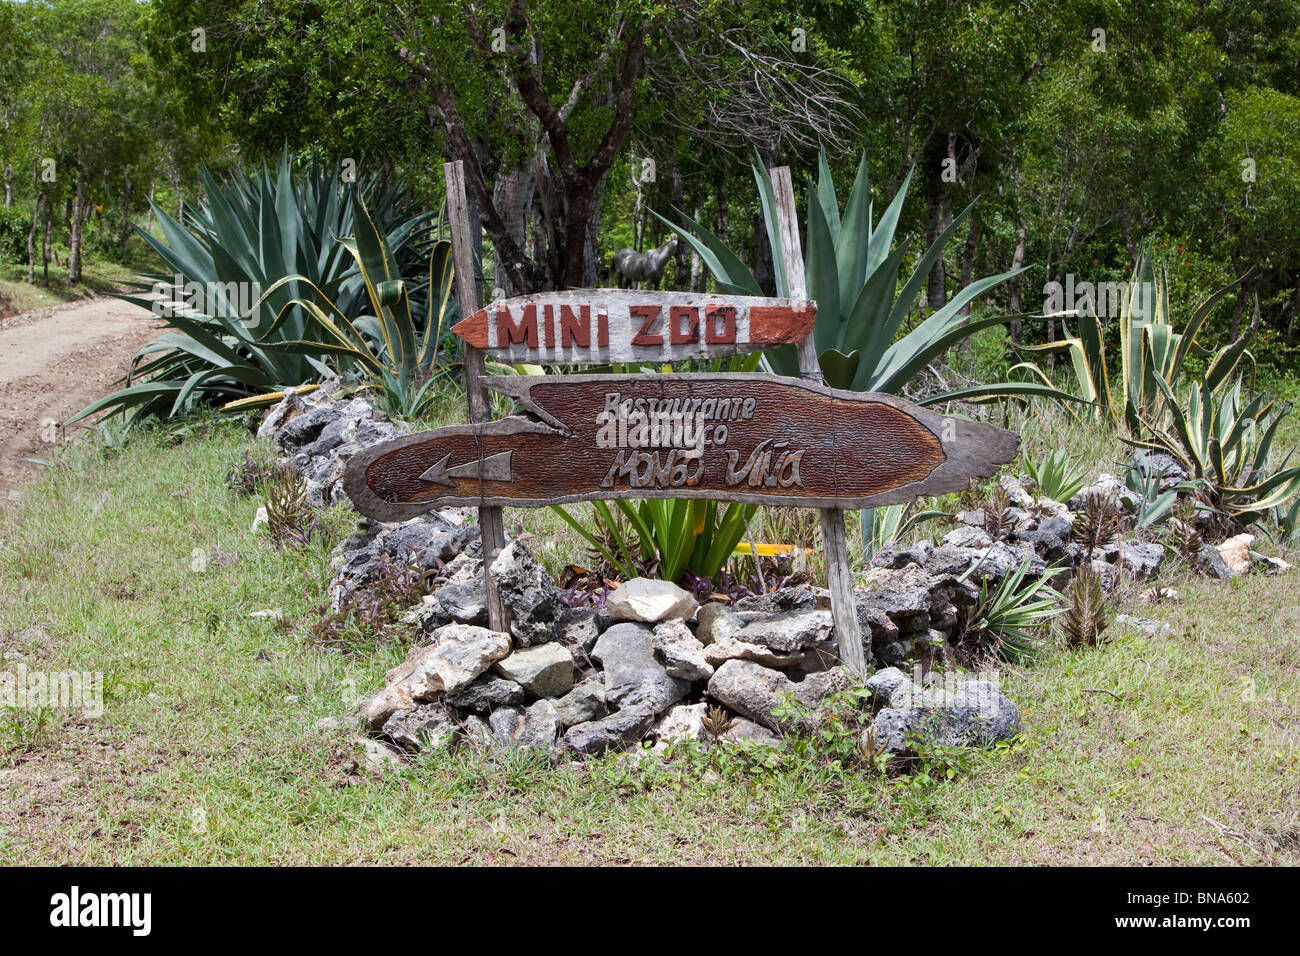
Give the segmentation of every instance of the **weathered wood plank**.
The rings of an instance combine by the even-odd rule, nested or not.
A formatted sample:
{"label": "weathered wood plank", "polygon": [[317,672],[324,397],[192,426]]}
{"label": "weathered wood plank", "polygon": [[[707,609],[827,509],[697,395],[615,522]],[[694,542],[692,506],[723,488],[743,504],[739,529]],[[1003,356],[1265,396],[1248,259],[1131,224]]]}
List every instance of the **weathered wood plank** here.
{"label": "weathered wood plank", "polygon": [[[819,510],[819,521],[823,537],[828,589],[831,593],[832,613],[840,656],[845,665],[861,674],[866,671],[867,662],[853,596],[843,504]],[[782,248],[781,252],[790,296],[797,301],[806,297],[806,285],[791,174],[788,166],[769,170],[773,182]],[[810,382],[823,383],[814,332],[810,328],[796,349],[801,377]]]}
{"label": "weathered wood plank", "polygon": [[511,376],[484,378],[488,387],[512,397],[530,417],[517,416],[493,422],[448,427],[373,446],[351,459],[344,486],[360,510],[384,521],[407,518],[436,507],[458,505],[529,507],[597,499],[662,497],[701,498],[806,507],[861,507],[903,502],[922,495],[962,490],[971,477],[990,475],[1016,455],[1018,436],[992,425],[944,417],[889,395],[836,390],[808,380],[756,374],[691,374]]}
{"label": "weathered wood plank", "polygon": [[800,342],[812,329],[816,316],[816,304],[773,298],[712,295],[701,293],[595,289],[545,293],[492,303],[453,326],[453,330],[468,344],[503,362],[572,365],[644,362],[661,363],[748,353],[775,345]]}
{"label": "weathered wood plank", "polygon": [[[474,277],[472,251],[474,238],[471,234],[469,224],[470,220],[462,161],[444,164],[449,227],[451,235],[458,305],[461,315],[468,315],[478,308],[478,292]],[[485,506],[480,508],[479,519],[485,574],[485,592],[490,627],[499,631],[509,630],[509,611],[501,598],[489,569],[492,561],[505,545],[504,518],[499,507]],[[464,350],[464,362],[469,418],[471,423],[486,423],[491,416],[487,392],[483,385],[484,369],[483,351],[468,345]]]}

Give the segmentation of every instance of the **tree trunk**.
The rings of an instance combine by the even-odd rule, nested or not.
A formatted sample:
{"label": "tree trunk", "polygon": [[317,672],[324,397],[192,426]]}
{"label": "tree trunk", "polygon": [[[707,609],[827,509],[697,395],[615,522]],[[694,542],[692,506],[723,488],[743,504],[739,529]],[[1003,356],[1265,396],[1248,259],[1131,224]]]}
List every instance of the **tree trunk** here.
{"label": "tree trunk", "polygon": [[594,191],[591,185],[585,178],[567,180],[564,185],[565,196],[563,264],[563,273],[561,277],[561,288],[580,288],[585,285],[588,274],[588,264],[586,254],[586,241],[589,222],[592,217],[595,200]]}
{"label": "tree trunk", "polygon": [[43,253],[43,282],[48,288],[49,282],[49,266],[52,256],[52,232],[51,228],[52,210],[52,204],[47,196],[44,205],[42,254]]}
{"label": "tree trunk", "polygon": [[124,178],[122,202],[122,212],[123,220],[119,242],[119,256],[124,259],[126,255],[130,225],[130,217],[131,183],[129,166],[127,166],[124,173]]}
{"label": "tree trunk", "polygon": [[[536,184],[527,166],[522,165],[498,172],[493,189],[493,203],[500,215],[507,232],[521,250],[525,247],[529,215],[534,203]],[[494,262],[493,275],[494,287],[503,290],[506,297],[524,294],[527,290],[513,288],[508,269],[498,256]],[[497,294],[494,289],[492,298],[496,298]]]}
{"label": "tree trunk", "polygon": [[39,223],[41,206],[44,197],[38,192],[33,208],[32,220],[27,239],[27,249],[28,263],[27,280],[29,284],[34,284],[35,278],[35,237]]}
{"label": "tree trunk", "polygon": [[82,276],[82,238],[85,209],[83,201],[84,197],[85,174],[83,169],[78,168],[73,206],[72,217],[69,229],[69,282],[80,283]]}
{"label": "tree trunk", "polygon": [[[935,177],[928,177],[927,196],[926,244],[928,248],[943,232],[951,222],[951,214],[949,210],[947,196],[942,183]],[[942,253],[935,261],[930,271],[927,283],[927,302],[931,313],[940,309],[946,304],[946,269]]]}
{"label": "tree trunk", "polygon": [[[674,253],[674,283],[673,288],[678,291],[686,291],[689,287],[691,276],[688,264],[688,248],[686,243],[679,240],[678,244]],[[670,170],[669,184],[670,188],[670,203],[675,210],[683,207],[683,187],[682,178],[678,168],[675,163]]]}
{"label": "tree trunk", "polygon": [[[1027,224],[1022,220],[1019,227],[1017,241],[1011,265],[1011,272],[1019,269],[1023,264],[1026,252]],[[1013,314],[1021,313],[1020,286],[1020,276],[1015,276],[1009,282],[1009,311]],[[1021,345],[1023,334],[1022,320],[1018,318],[1013,318],[1010,323],[1010,336],[1013,344]]]}
{"label": "tree trunk", "polygon": [[13,189],[12,184],[13,170],[11,164],[6,164],[4,172],[4,205],[6,209],[12,208],[13,202]]}
{"label": "tree trunk", "polygon": [[715,190],[716,208],[716,224],[715,233],[723,245],[729,245],[729,219],[728,200],[726,186],[725,174],[720,172],[717,177]]}
{"label": "tree trunk", "polygon": [[[979,225],[978,220],[978,209],[972,211],[969,217],[969,225],[967,238],[963,251],[961,270],[961,288],[964,289],[971,283],[974,263],[977,250]],[[968,322],[973,302],[968,302],[962,307],[961,312]],[[969,338],[962,340],[961,346],[966,347],[969,342]]]}
{"label": "tree trunk", "polygon": [[755,212],[753,220],[753,233],[755,268],[755,277],[765,295],[776,296],[776,276],[772,250],[769,242],[762,210],[760,206]]}
{"label": "tree trunk", "polygon": [[152,221],[153,207],[155,195],[155,182],[151,177],[149,193],[149,204],[146,221],[146,225],[145,229],[146,233],[151,232],[152,228]]}
{"label": "tree trunk", "polygon": [[[693,292],[704,291],[704,273],[703,260],[692,246],[690,252],[690,280],[689,289]],[[701,204],[697,202],[693,210],[693,219],[698,223],[702,214]]]}

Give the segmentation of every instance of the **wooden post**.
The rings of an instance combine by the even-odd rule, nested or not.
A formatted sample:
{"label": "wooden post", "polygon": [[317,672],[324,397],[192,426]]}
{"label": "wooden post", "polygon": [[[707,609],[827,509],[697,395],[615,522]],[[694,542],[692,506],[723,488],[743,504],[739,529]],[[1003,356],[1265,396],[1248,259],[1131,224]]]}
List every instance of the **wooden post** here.
{"label": "wooden post", "polygon": [[[846,666],[858,675],[865,675],[867,666],[852,588],[843,508],[822,508],[819,512],[826,561],[827,583],[831,593],[832,613],[840,656]],[[789,298],[797,302],[808,299],[790,167],[783,166],[768,170],[773,181],[781,244],[781,254],[786,274]],[[801,378],[823,383],[813,330],[796,348]]]}
{"label": "wooden post", "polygon": [[[479,309],[477,286],[474,276],[472,251],[474,238],[471,234],[463,165],[461,160],[444,164],[447,209],[452,243],[459,314],[467,317]],[[490,571],[491,563],[505,546],[503,510],[499,507],[479,507],[479,514],[489,627],[496,631],[509,632],[509,616]],[[466,344],[463,349],[466,388],[470,423],[486,423],[491,419],[488,393],[482,382],[485,373],[483,351]]]}

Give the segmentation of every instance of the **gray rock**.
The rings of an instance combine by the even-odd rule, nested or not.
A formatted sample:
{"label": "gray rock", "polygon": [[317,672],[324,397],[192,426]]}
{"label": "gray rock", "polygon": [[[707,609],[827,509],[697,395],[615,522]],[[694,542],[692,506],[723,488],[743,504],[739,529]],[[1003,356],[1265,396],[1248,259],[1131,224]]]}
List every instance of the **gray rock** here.
{"label": "gray rock", "polygon": [[[782,672],[745,660],[728,660],[718,668],[708,685],[708,696],[736,712],[774,730],[782,730],[782,720],[774,713],[784,702],[785,695],[795,695],[795,700],[801,700],[802,684],[792,681]],[[809,680],[820,675],[810,675]]]}
{"label": "gray rock", "polygon": [[602,719],[578,724],[568,729],[563,738],[566,745],[576,752],[588,755],[600,755],[611,749],[619,749],[639,741],[652,726],[655,719],[655,712],[647,706],[641,705],[627,708]]}
{"label": "gray rock", "polygon": [[802,651],[786,654],[775,651],[763,645],[749,643],[733,638],[724,638],[713,643],[704,648],[704,656],[710,667],[715,669],[728,660],[750,660],[772,668],[785,669],[794,667],[802,663],[806,656]]}
{"label": "gray rock", "polygon": [[983,507],[971,510],[959,512],[954,516],[956,521],[961,524],[973,527],[984,528],[987,523],[987,518],[985,510]]}
{"label": "gray rock", "polygon": [[358,705],[359,719],[372,731],[380,730],[390,717],[399,712],[410,709],[415,705],[409,690],[399,685],[392,685],[382,688],[361,700]]}
{"label": "gray rock", "polygon": [[632,579],[620,585],[606,597],[605,606],[606,613],[614,620],[648,623],[656,623],[667,620],[684,620],[694,617],[699,604],[691,594],[669,581],[641,577]]}
{"label": "gray rock", "polygon": [[1118,573],[1115,565],[1103,560],[1097,559],[1093,559],[1089,562],[1091,567],[1100,577],[1103,589],[1107,591],[1113,590],[1118,585]]}
{"label": "gray rock", "polygon": [[441,703],[422,705],[412,709],[394,714],[383,725],[383,734],[395,743],[405,748],[423,751],[438,749],[452,745],[459,735],[459,729]]}
{"label": "gray rock", "polygon": [[929,595],[927,586],[922,586],[917,582],[924,581],[928,585],[928,577],[918,569],[904,569],[896,578],[879,587],[873,586],[871,590],[855,594],[855,605],[859,619],[863,618],[865,608],[875,608],[884,612],[900,633],[905,633],[929,628]]}
{"label": "gray rock", "polygon": [[865,640],[869,639],[872,646],[877,647],[896,640],[899,633],[898,627],[884,611],[855,598],[855,609],[860,628]]}
{"label": "gray rock", "polygon": [[[1022,480],[1010,475],[1003,475],[999,480],[999,484],[1008,494],[1011,504],[1019,508],[1026,509],[1033,506],[1034,501],[1033,496],[1027,491]],[[1027,475],[1023,481],[1028,480]]]}
{"label": "gray rock", "polygon": [[481,717],[474,715],[469,715],[462,720],[460,726],[463,737],[476,752],[485,753],[497,746],[496,739],[489,723]]}
{"label": "gray rock", "polygon": [[1032,533],[1026,538],[1036,554],[1046,562],[1062,562],[1070,556],[1069,539],[1041,527]]}
{"label": "gray rock", "polygon": [[405,763],[397,750],[381,741],[360,737],[354,739],[353,743],[362,749],[366,763],[376,769],[382,769],[401,766]]}
{"label": "gray rock", "polygon": [[457,693],[447,695],[444,699],[448,705],[482,714],[501,707],[522,704],[526,696],[523,687],[513,681],[489,674],[485,674]]}
{"label": "gray rock", "polygon": [[1068,541],[1072,533],[1073,523],[1071,518],[1059,516],[1053,516],[1042,519],[1038,527],[1038,532],[1051,534]]}
{"label": "gray rock", "polygon": [[1170,455],[1149,450],[1138,450],[1133,456],[1131,462],[1132,467],[1143,469],[1148,475],[1160,475],[1160,492],[1169,490],[1189,478],[1188,474],[1181,464]]}
{"label": "gray rock", "polygon": [[492,563],[491,571],[502,599],[510,610],[512,636],[522,646],[544,643],[556,636],[559,622],[568,609],[564,603],[562,593],[548,574],[535,560],[522,542],[515,540],[506,545]]}
{"label": "gray rock", "polygon": [[[931,574],[965,576],[972,582],[995,584],[1027,560],[1030,566],[1027,573],[1032,576],[1041,575],[1046,567],[1045,561],[1034,552],[1032,548],[1015,546],[999,540],[988,548],[957,548],[945,545],[935,549],[926,568]],[[921,629],[900,623],[900,630],[907,631]]]}
{"label": "gray rock", "polygon": [[982,528],[967,525],[956,528],[945,535],[943,541],[945,545],[956,548],[986,548],[992,543],[992,539]]}
{"label": "gray rock", "polygon": [[1120,546],[1119,552],[1126,574],[1142,579],[1153,578],[1158,572],[1164,559],[1165,551],[1163,546],[1157,543],[1136,543],[1125,541]]}
{"label": "gray rock", "polygon": [[438,690],[454,694],[465,688],[494,663],[505,657],[511,651],[508,635],[472,625],[452,624],[445,626],[434,634],[435,645],[417,650],[421,651],[407,681],[416,699]]}
{"label": "gray rock", "polygon": [[761,645],[783,653],[792,653],[814,644],[823,643],[829,638],[833,625],[832,615],[830,611],[811,609],[801,609],[777,614],[751,622],[744,627],[736,637],[742,642]]}
{"label": "gray rock", "polygon": [[560,620],[557,640],[569,647],[575,657],[585,659],[589,656],[600,633],[597,622],[598,616],[595,610],[591,608],[569,609]]}
{"label": "gray rock", "polygon": [[437,606],[442,615],[457,623],[485,626],[488,622],[488,614],[484,578],[481,572],[475,581],[469,582],[449,583],[439,588],[435,594]]}
{"label": "gray rock", "polygon": [[583,681],[575,686],[569,693],[554,702],[558,718],[565,727],[572,727],[579,724],[597,720],[605,716],[607,710],[603,680],[599,678],[592,678]]}
{"label": "gray rock", "polygon": [[652,645],[662,661],[669,676],[685,680],[707,680],[714,673],[714,666],[706,659],[705,647],[682,621],[667,621],[656,625],[652,637]]}
{"label": "gray rock", "polygon": [[721,603],[711,602],[698,609],[695,636],[703,645],[707,646],[724,639],[735,638],[747,622],[739,615]]}
{"label": "gray rock", "polygon": [[1138,632],[1148,637],[1167,636],[1174,634],[1174,628],[1166,622],[1148,618],[1142,618],[1127,614],[1118,614],[1115,619],[1115,624],[1120,627],[1131,631]]}
{"label": "gray rock", "polygon": [[653,633],[643,625],[629,622],[616,625],[605,631],[596,642],[591,655],[604,667],[606,699],[611,706],[620,710],[644,704],[656,714],[665,710],[689,691],[690,683],[670,676],[666,668],[656,657],[653,645]]}
{"label": "gray rock", "polygon": [[681,741],[700,739],[703,720],[707,713],[709,705],[704,702],[692,704],[679,704],[671,708],[653,725],[652,733],[659,746]]}
{"label": "gray rock", "polygon": [[496,669],[503,677],[520,685],[530,694],[536,697],[559,697],[570,692],[574,683],[574,660],[570,649],[557,642],[551,642],[515,651],[495,664]]}
{"label": "gray rock", "polygon": [[722,739],[736,743],[758,746],[780,746],[783,742],[782,738],[767,728],[755,722],[739,716],[730,729],[722,735]]}
{"label": "gray rock", "polygon": [[892,667],[903,662],[906,658],[907,652],[902,643],[895,641],[877,648],[876,655],[881,662],[888,667]]}
{"label": "gray rock", "polygon": [[1216,547],[1205,543],[1192,559],[1191,563],[1199,571],[1220,581],[1229,581],[1235,576]]}
{"label": "gray rock", "polygon": [[920,688],[898,670],[891,668],[873,675],[867,684],[875,699],[885,704],[876,714],[868,734],[874,735],[874,743],[890,752],[905,753],[922,744],[933,746],[983,746],[1009,739],[1019,731],[1019,713],[1015,705],[1001,693],[992,681],[961,681],[950,690],[933,690]]}
{"label": "gray rock", "polygon": [[[911,564],[922,566],[926,563],[934,547],[927,539],[914,544],[894,546],[883,548],[875,554],[872,560],[873,566],[890,569],[902,569]],[[981,523],[983,519],[980,511]]]}
{"label": "gray rock", "polygon": [[507,707],[494,711],[488,719],[494,736],[499,744],[510,749],[527,748],[546,751],[553,750],[562,728],[555,708],[551,701],[543,699],[535,702],[527,708]]}
{"label": "gray rock", "polygon": [[817,606],[817,595],[808,587],[786,587],[764,594],[747,596],[735,602],[732,609],[738,612],[757,612],[767,614],[774,614],[814,608]]}

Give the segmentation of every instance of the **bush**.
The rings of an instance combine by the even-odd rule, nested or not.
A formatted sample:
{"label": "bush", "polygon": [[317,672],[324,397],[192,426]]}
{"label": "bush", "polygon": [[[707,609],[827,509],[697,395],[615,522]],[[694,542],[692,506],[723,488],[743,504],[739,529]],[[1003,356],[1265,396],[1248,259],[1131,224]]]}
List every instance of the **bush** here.
{"label": "bush", "polygon": [[26,243],[31,224],[31,211],[20,207],[6,208],[0,206],[0,264],[11,264],[26,261],[27,254]]}

